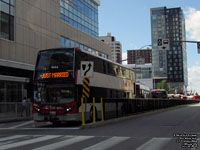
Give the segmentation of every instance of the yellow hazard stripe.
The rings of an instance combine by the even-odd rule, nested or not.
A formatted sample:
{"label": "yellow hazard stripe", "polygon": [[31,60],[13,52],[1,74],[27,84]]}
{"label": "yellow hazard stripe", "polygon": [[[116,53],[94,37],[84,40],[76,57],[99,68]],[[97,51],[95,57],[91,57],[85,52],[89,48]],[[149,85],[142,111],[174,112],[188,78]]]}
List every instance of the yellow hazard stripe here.
{"label": "yellow hazard stripe", "polygon": [[83,88],[83,92],[86,97],[89,97],[89,95]]}
{"label": "yellow hazard stripe", "polygon": [[89,94],[90,90],[84,83],[83,85],[84,89],[86,89]]}
{"label": "yellow hazard stripe", "polygon": [[90,88],[89,84],[88,86],[84,81],[83,84],[84,85],[88,88]]}
{"label": "yellow hazard stripe", "polygon": [[88,87],[90,85],[89,80],[88,80],[84,78],[83,81],[83,83],[84,81],[86,85],[87,83]]}

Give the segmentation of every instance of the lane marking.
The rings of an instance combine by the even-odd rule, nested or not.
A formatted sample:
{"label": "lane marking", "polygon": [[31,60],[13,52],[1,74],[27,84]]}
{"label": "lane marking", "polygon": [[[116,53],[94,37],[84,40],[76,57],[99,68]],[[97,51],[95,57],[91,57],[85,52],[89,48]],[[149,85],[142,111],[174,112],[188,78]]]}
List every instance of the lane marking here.
{"label": "lane marking", "polygon": [[81,129],[81,127],[73,128],[50,128],[52,127],[46,128],[41,128],[43,127],[39,128],[0,128],[0,130],[49,130],[47,129],[52,130],[77,130]]}
{"label": "lane marking", "polygon": [[39,148],[33,149],[34,150],[54,150],[67,146],[77,143],[82,141],[87,140],[94,137],[95,136],[79,136],[69,139],[59,142],[44,146]]}
{"label": "lane marking", "polygon": [[3,150],[14,148],[21,146],[22,146],[35,143],[44,141],[60,137],[61,136],[55,135],[50,135],[48,136],[40,137],[28,140],[18,142],[9,144],[7,145],[0,146],[0,149]]}
{"label": "lane marking", "polygon": [[23,137],[27,136],[25,135],[13,135],[15,136],[3,137],[0,138],[0,142],[7,141],[7,140],[11,140]]}
{"label": "lane marking", "polygon": [[148,141],[136,149],[137,150],[158,150],[163,149],[161,148],[167,144],[165,143],[167,143],[173,138],[152,138],[152,139]]}
{"label": "lane marking", "polygon": [[131,137],[113,137],[111,138],[110,138],[101,142],[96,144],[82,150],[104,150],[109,148],[126,140],[130,138]]}
{"label": "lane marking", "polygon": [[23,123],[10,127],[8,128],[11,129],[16,128],[30,124],[34,122],[32,119],[31,121],[30,121]]}

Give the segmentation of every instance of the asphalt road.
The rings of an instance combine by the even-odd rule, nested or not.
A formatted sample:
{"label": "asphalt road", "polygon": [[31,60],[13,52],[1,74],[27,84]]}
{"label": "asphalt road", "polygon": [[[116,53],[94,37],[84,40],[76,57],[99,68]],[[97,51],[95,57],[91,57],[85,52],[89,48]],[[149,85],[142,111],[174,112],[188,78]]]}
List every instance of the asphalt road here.
{"label": "asphalt road", "polygon": [[[0,150],[8,149],[17,150],[22,150],[20,149],[29,150],[33,149],[36,150],[66,149],[81,150],[101,150],[105,149],[114,150],[171,150],[200,149],[199,141],[200,131],[200,104],[194,104],[185,106],[177,107],[158,112],[150,113],[146,113],[137,117],[130,118],[127,120],[120,121],[116,123],[103,125],[95,128],[81,129],[79,124],[69,123],[71,124],[66,124],[56,127],[49,124],[39,124],[36,128],[33,121],[16,122],[0,124]],[[196,147],[198,148],[191,148]]]}

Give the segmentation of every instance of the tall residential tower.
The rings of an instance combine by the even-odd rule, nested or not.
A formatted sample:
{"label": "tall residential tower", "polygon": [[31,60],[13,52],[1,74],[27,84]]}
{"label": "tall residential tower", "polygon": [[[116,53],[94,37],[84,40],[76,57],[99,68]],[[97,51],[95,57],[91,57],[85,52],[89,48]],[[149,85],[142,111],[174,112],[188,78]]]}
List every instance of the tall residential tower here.
{"label": "tall residential tower", "polygon": [[[152,46],[152,58],[153,72],[154,84],[154,88],[156,88],[156,83],[160,82],[162,80],[167,80],[170,86],[171,92],[175,91],[175,90],[180,93],[187,88],[188,82],[187,65],[186,44],[180,41],[185,41],[186,37],[185,30],[185,21],[182,9],[180,8],[171,8],[169,9],[165,7],[161,7],[159,8],[152,8],[151,11],[151,24]],[[157,44],[157,40],[160,39],[169,39],[170,41],[170,50],[159,50]]]}
{"label": "tall residential tower", "polygon": [[99,39],[100,40],[103,42],[104,42],[110,46],[112,51],[112,61],[119,63],[122,63],[122,46],[120,42],[118,41],[116,41],[115,37],[110,34],[112,33],[107,33],[107,36],[100,36]]}

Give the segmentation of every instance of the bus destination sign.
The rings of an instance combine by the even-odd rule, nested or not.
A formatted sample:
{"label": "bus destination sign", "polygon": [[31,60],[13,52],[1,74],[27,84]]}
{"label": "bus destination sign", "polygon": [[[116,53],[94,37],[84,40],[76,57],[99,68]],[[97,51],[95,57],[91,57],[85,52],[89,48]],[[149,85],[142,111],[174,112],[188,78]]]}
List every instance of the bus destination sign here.
{"label": "bus destination sign", "polygon": [[69,72],[57,72],[53,73],[43,73],[41,76],[42,79],[55,78],[65,78],[69,77]]}

